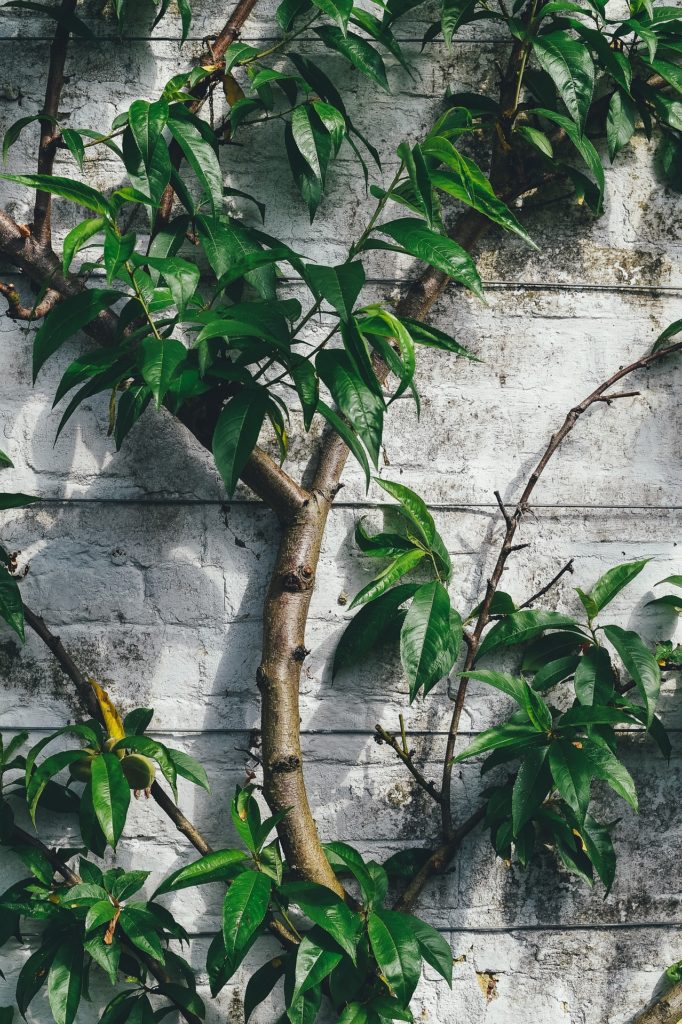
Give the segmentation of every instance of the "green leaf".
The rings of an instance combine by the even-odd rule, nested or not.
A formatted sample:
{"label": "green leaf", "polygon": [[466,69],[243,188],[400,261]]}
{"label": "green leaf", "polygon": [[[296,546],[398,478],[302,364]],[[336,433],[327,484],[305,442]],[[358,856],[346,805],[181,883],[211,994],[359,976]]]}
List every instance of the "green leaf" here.
{"label": "green leaf", "polygon": [[0,564],[0,616],[24,643],[26,638],[24,631],[24,603],[17,584],[4,566]]}
{"label": "green leaf", "polygon": [[344,56],[360,71],[388,92],[389,88],[384,63],[377,50],[363,38],[351,32],[345,33],[335,26],[326,25],[314,28],[315,32],[327,47],[340,53]]}
{"label": "green leaf", "polygon": [[441,26],[445,42],[447,47],[451,47],[453,37],[461,25],[470,19],[467,17],[473,12],[476,5],[476,0],[443,0],[441,11]]}
{"label": "green leaf", "polygon": [[647,727],[651,724],[660,691],[661,679],[660,668],[653,654],[646,646],[636,632],[626,630],[614,625],[604,626],[604,633],[619,655],[623,664],[636,686],[647,712]]}
{"label": "green leaf", "polygon": [[512,809],[513,835],[517,836],[546,797],[551,785],[551,778],[547,765],[548,745],[531,750],[524,756],[513,787],[512,796]]}
{"label": "green leaf", "polygon": [[[634,579],[651,559],[644,559],[639,561],[619,565],[607,571],[597,582],[587,596],[590,607],[583,600],[584,595],[579,590],[579,595],[591,619],[612,601],[616,595]],[[590,608],[595,610],[591,615]]]}
{"label": "green leaf", "polygon": [[669,340],[682,332],[682,318],[669,325],[657,338],[652,350],[655,352],[670,346],[668,344],[675,344]]}
{"label": "green leaf", "polygon": [[353,6],[352,0],[312,0],[321,11],[334,20],[345,34],[350,16]]}
{"label": "green leaf", "polygon": [[615,879],[616,863],[616,856],[609,830],[594,819],[591,815],[587,814],[585,820],[579,830],[581,839],[585,847],[586,852],[608,892],[611,888]]}
{"label": "green leaf", "polygon": [[281,957],[275,957],[267,962],[249,977],[244,994],[244,1023],[248,1024],[248,1021],[256,1007],[265,1000],[284,973],[285,967],[285,960]]}
{"label": "green leaf", "polygon": [[42,794],[49,780],[71,764],[83,758],[83,752],[79,749],[58,752],[49,757],[31,772],[26,789],[26,800],[30,816],[34,824],[37,805]]}
{"label": "green leaf", "polygon": [[328,422],[339,435],[360,464],[365,474],[367,487],[369,487],[370,475],[370,468],[366,453],[354,430],[349,427],[345,420],[326,404],[320,397],[317,404],[317,410]]}
{"label": "green leaf", "polygon": [[169,108],[167,101],[162,99],[152,103],[142,100],[136,100],[131,104],[128,114],[128,122],[145,165],[148,166],[154,152],[156,144],[168,120]]}
{"label": "green leaf", "polygon": [[377,484],[399,502],[402,512],[416,531],[417,536],[426,546],[431,547],[436,539],[436,530],[434,521],[424,501],[415,491],[397,482],[376,477],[374,479]]}
{"label": "green leaf", "polygon": [[295,141],[291,122],[287,121],[285,125],[285,148],[294,181],[309,210],[310,220],[312,222],[322,198],[323,190],[323,182],[303,156]]}
{"label": "green leaf", "polygon": [[130,788],[121,768],[119,759],[114,754],[104,753],[92,759],[92,792],[95,814],[109,845],[114,849],[124,828],[130,800]]}
{"label": "green leaf", "polygon": [[594,147],[587,137],[581,133],[579,129],[572,120],[551,110],[540,108],[532,112],[550,121],[562,128],[592,173],[597,184],[599,195],[599,205],[601,205],[605,184],[604,172],[599,155]]}
{"label": "green leaf", "polygon": [[409,176],[410,183],[429,228],[434,228],[434,208],[432,187],[430,173],[421,147],[417,143],[411,150],[407,143],[402,142],[397,150],[397,154],[404,164]]}
{"label": "green leaf", "polygon": [[383,400],[371,391],[355,371],[347,354],[337,350],[323,350],[317,354],[316,363],[318,374],[330,391],[335,401],[365,444],[375,466],[378,465],[383,428],[384,406]]}
{"label": "green leaf", "polygon": [[16,1003],[20,1013],[25,1019],[28,1006],[47,980],[50,967],[58,952],[59,944],[54,941],[45,943],[28,958],[20,970],[16,986]]}
{"label": "green leaf", "polygon": [[[390,336],[397,346],[400,356],[397,373],[400,380],[400,385],[394,396],[393,400],[401,395],[412,382],[416,366],[414,342],[404,323],[390,312],[378,306],[366,307],[366,312],[373,314],[370,323],[374,324],[378,321],[383,321],[390,331]],[[419,413],[419,406],[418,397],[415,391],[415,397]],[[391,347],[387,346],[388,351],[394,351]],[[359,329],[363,326],[356,321]]]}
{"label": "green leaf", "polygon": [[355,597],[351,603],[351,608],[374,600],[391,587],[404,575],[416,567],[426,555],[425,551],[415,548],[400,555],[378,576],[363,588]]}
{"label": "green leaf", "polygon": [[48,1000],[55,1024],[73,1024],[80,1001],[83,977],[83,951],[76,936],[71,936],[69,941],[61,941],[49,971],[48,980]]}
{"label": "green leaf", "polygon": [[38,120],[41,115],[35,114],[22,117],[12,123],[6,131],[3,139],[2,150],[2,158],[5,163],[11,146],[16,142],[24,128]]}
{"label": "green leaf", "polygon": [[49,357],[55,353],[63,343],[92,321],[101,311],[110,307],[122,294],[118,291],[107,289],[92,288],[86,289],[72,297],[62,300],[49,312],[36,334],[33,349],[33,381],[35,381],[40,370]]}
{"label": "green leaf", "polygon": [[181,148],[188,163],[205,191],[214,213],[221,208],[223,194],[223,177],[217,155],[211,141],[212,130],[205,124],[175,103],[167,124],[171,133]]}
{"label": "green leaf", "polygon": [[82,172],[85,156],[85,150],[83,141],[81,135],[76,131],[72,129],[62,129],[61,134],[61,138],[64,144],[68,149],[78,164]]}
{"label": "green leaf", "polygon": [[[250,259],[262,256],[264,252],[263,247],[258,241],[254,232],[239,224],[223,218],[199,216],[196,222],[203,249],[214,272],[219,281],[228,280],[234,268],[238,265],[243,268]],[[276,292],[276,276],[273,264],[266,264],[247,270],[244,274],[246,281],[253,286],[263,299],[274,299]],[[287,258],[291,258],[291,250],[287,249]]]}
{"label": "green leaf", "polygon": [[441,933],[424,921],[412,915],[407,915],[412,933],[416,939],[422,958],[452,987],[453,958],[451,947]]}
{"label": "green leaf", "polygon": [[551,661],[542,666],[535,674],[533,681],[533,688],[539,692],[545,692],[564,680],[573,675],[579,664],[579,658],[576,656],[570,656]]}
{"label": "green leaf", "polygon": [[255,871],[247,870],[240,874],[231,884],[225,897],[223,908],[222,929],[226,952],[229,958],[236,959],[248,948],[250,941],[261,925],[267,913],[272,885],[272,880],[264,874]]}
{"label": "green leaf", "polygon": [[458,655],[461,643],[461,630],[452,629],[450,599],[446,589],[438,580],[423,585],[416,591],[402,626],[400,638],[400,650],[401,660],[410,688],[410,701],[414,699],[422,687],[425,695],[453,668]]}
{"label": "green leaf", "polygon": [[119,919],[119,923],[127,937],[137,948],[160,963],[164,963],[165,957],[159,936],[157,932],[158,924],[157,919],[148,911],[139,907],[127,906],[122,909]]}
{"label": "green leaf", "polygon": [[298,948],[295,967],[294,990],[291,999],[292,1004],[297,1002],[298,998],[310,989],[321,984],[341,961],[343,954],[335,942],[320,928],[313,928],[309,933],[305,934]]}
{"label": "green leaf", "polygon": [[457,763],[490,750],[512,747],[522,748],[526,745],[530,745],[542,738],[540,734],[530,722],[524,723],[511,721],[495,727],[478,734],[474,741],[462,752],[453,759],[453,763]]}
{"label": "green leaf", "polygon": [[400,605],[413,596],[420,584],[405,583],[392,588],[367,604],[351,619],[340,639],[335,652],[332,668],[332,678],[335,678],[339,671],[364,662],[370,652],[381,644],[396,623],[400,621]]}
{"label": "green leaf", "polygon": [[448,167],[448,171],[431,171],[431,178],[433,185],[468,205],[507,230],[518,235],[532,248],[537,250],[537,246],[505,203],[497,197],[488,179],[475,162],[461,154],[449,140],[439,137],[433,137],[426,140],[423,147],[426,154],[442,162]]}
{"label": "green leaf", "polygon": [[304,427],[309,430],[318,405],[319,395],[319,382],[313,366],[310,361],[295,354],[290,363],[290,374],[295,386],[302,407]]}
{"label": "green leaf", "polygon": [[177,774],[188,780],[194,784],[199,786],[210,793],[210,785],[206,771],[201,764],[189,755],[182,751],[171,748],[167,748],[166,752],[176,770]]}
{"label": "green leaf", "polygon": [[38,497],[21,493],[0,492],[0,510],[5,510],[23,507],[34,503],[40,500]]}
{"label": "green leaf", "polygon": [[587,706],[606,703],[613,693],[615,679],[608,651],[604,648],[591,647],[579,660],[575,671],[574,684],[575,693],[581,704]]}
{"label": "green leaf", "polygon": [[552,716],[547,706],[540,696],[529,686],[525,679],[498,672],[487,670],[476,670],[465,673],[467,677],[477,679],[495,687],[513,698],[520,706],[537,730],[541,732],[550,732],[552,725]]}
{"label": "green leaf", "polygon": [[121,394],[119,401],[114,430],[114,436],[117,452],[121,447],[124,439],[145,410],[150,401],[152,396],[150,391],[146,385],[133,385]]}
{"label": "green leaf", "polygon": [[609,158],[612,164],[616,156],[628,143],[634,134],[636,128],[637,110],[636,106],[626,93],[618,89],[611,96],[607,113],[606,129]]}
{"label": "green leaf", "polygon": [[355,963],[357,943],[361,926],[360,918],[333,892],[325,886],[309,882],[288,882],[280,887],[280,893],[288,902],[298,905],[306,916],[330,935]]}
{"label": "green leaf", "polygon": [[81,248],[95,235],[103,230],[106,222],[104,218],[100,217],[85,220],[76,225],[66,236],[63,243],[63,253],[62,264],[64,275],[68,272],[74,257]]}
{"label": "green leaf", "polygon": [[591,725],[632,724],[634,720],[633,716],[618,708],[596,704],[591,706],[575,706],[561,715],[556,724],[556,729],[566,729],[585,728]]}
{"label": "green leaf", "polygon": [[414,542],[397,533],[380,533],[369,536],[360,519],[356,525],[354,537],[357,545],[363,553],[367,554],[371,557],[386,558],[393,558],[407,550],[411,550],[414,546]]}
{"label": "green leaf", "polygon": [[[412,218],[404,218],[380,224],[376,230],[393,238],[406,253],[433,266],[470,290],[479,298],[483,299],[483,290],[482,283],[474,262],[469,253],[450,238],[430,230],[420,220]],[[373,242],[366,243],[365,248],[372,248]]]}
{"label": "green leaf", "polygon": [[[646,607],[671,608],[674,612],[678,613],[682,612],[682,595],[678,595],[668,594],[652,600],[646,603]],[[2,499],[0,495],[0,504]]]}
{"label": "green leaf", "polygon": [[160,409],[172,379],[180,365],[186,360],[187,351],[182,343],[178,339],[149,337],[141,341],[141,353],[140,368],[143,377],[155,397],[157,409]]}
{"label": "green leaf", "polygon": [[107,225],[105,229],[104,251],[104,259],[108,285],[118,276],[121,269],[131,257],[136,243],[136,234],[132,232],[122,236],[113,230]]}
{"label": "green leaf", "polygon": [[199,282],[200,275],[199,268],[186,260],[179,257],[162,257],[155,258],[147,255],[139,260],[161,273],[169,287],[174,302],[178,308],[178,312],[182,314],[195,293]]}
{"label": "green leaf", "polygon": [[310,284],[312,290],[318,299],[322,298],[329,302],[338,313],[340,318],[347,321],[351,318],[354,306],[360,292],[365,282],[365,273],[362,263],[357,260],[332,267],[328,267],[311,264],[306,265],[306,277]]}
{"label": "green leaf", "polygon": [[548,158],[552,159],[554,155],[552,144],[546,134],[531,126],[527,125],[515,125],[514,132],[520,135]]}
{"label": "green leaf", "polygon": [[588,759],[593,772],[596,777],[606,782],[636,811],[638,810],[638,803],[635,785],[628,771],[619,759],[604,745],[586,739],[582,741],[584,754]]}
{"label": "green leaf", "polygon": [[114,217],[114,211],[110,203],[101,193],[87,185],[71,179],[47,174],[17,175],[0,174],[0,178],[38,190],[48,192],[65,198],[91,210],[103,216]]}
{"label": "green leaf", "polygon": [[560,794],[576,814],[580,823],[584,821],[590,799],[590,786],[594,767],[583,751],[567,740],[557,740],[549,746],[549,766],[555,783]]}
{"label": "green leaf", "polygon": [[421,958],[419,946],[411,925],[411,916],[398,913],[394,911],[379,911],[370,913],[367,922],[368,934],[372,951],[381,971],[394,994],[402,1005],[408,1004],[418,983],[421,973]]}
{"label": "green leaf", "polygon": [[153,899],[165,893],[177,891],[182,889],[215,881],[229,880],[234,876],[235,872],[240,870],[241,864],[246,858],[246,854],[240,850],[215,850],[169,875],[154,892]]}
{"label": "green leaf", "polygon": [[567,32],[556,31],[534,38],[532,44],[535,55],[540,65],[553,80],[571,116],[582,132],[584,129],[593,94],[595,81],[595,67],[589,52],[582,41],[572,38]]}
{"label": "green leaf", "polygon": [[225,484],[229,497],[233,495],[240,476],[256,444],[268,407],[267,393],[263,390],[249,389],[240,392],[225,405],[217,420],[212,442],[212,449],[218,470]]}
{"label": "green leaf", "polygon": [[112,920],[116,914],[117,909],[110,899],[104,899],[94,903],[89,909],[85,921],[85,929],[86,933],[95,929]]}
{"label": "green leaf", "polygon": [[554,612],[529,609],[515,612],[498,621],[486,635],[481,643],[477,656],[477,660],[502,647],[514,646],[532,639],[548,629],[557,629],[563,626],[575,626],[574,620],[568,616]]}
{"label": "green leaf", "polygon": [[324,185],[328,164],[331,156],[332,142],[330,136],[311,107],[307,104],[301,104],[294,109],[291,119],[291,129],[294,141],[300,153],[306,161],[315,177]]}

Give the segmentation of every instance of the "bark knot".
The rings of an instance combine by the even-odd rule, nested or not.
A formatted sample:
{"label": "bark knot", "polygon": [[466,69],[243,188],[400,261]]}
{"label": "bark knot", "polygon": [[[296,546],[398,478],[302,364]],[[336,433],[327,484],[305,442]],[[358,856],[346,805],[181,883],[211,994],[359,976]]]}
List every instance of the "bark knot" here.
{"label": "bark knot", "polygon": [[302,564],[293,569],[288,570],[282,574],[282,586],[285,591],[296,593],[304,592],[312,589],[315,573],[313,568],[307,564]]}
{"label": "bark knot", "polygon": [[310,654],[310,650],[300,643],[294,650],[292,656],[295,662],[303,662],[308,655]]}
{"label": "bark knot", "polygon": [[299,769],[301,765],[301,761],[299,757],[295,755],[290,755],[272,763],[270,769],[272,773],[287,773],[295,771]]}

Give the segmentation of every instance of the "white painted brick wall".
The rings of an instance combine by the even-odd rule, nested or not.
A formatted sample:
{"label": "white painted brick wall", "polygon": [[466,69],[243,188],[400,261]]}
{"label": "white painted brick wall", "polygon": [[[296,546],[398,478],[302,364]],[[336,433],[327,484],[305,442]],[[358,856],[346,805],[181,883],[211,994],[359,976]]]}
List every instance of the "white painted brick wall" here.
{"label": "white painted brick wall", "polygon": [[[0,538],[30,565],[25,599],[43,614],[85,668],[107,684],[122,706],[155,705],[158,735],[202,759],[214,784],[213,798],[181,783],[181,805],[217,845],[234,841],[225,807],[233,785],[244,778],[244,748],[258,719],[256,680],[262,601],[276,536],[275,519],[242,489],[228,505],[210,458],[167,415],[148,412],[118,456],[107,438],[103,402],[89,401],[52,448],[59,413],[50,410],[54,389],[78,345],[66,346],[30,386],[31,331],[0,321],[0,445],[17,464],[2,483],[44,496],[41,506],[3,515]],[[432,320],[479,354],[478,365],[427,351],[419,359],[422,421],[406,399],[394,406],[387,427],[383,473],[417,488],[431,503],[454,563],[453,602],[462,611],[476,600],[502,529],[491,496],[496,487],[511,501],[565,411],[617,367],[640,354],[680,311],[680,204],[655,178],[649,147],[641,139],[607,172],[607,212],[598,222],[569,202],[528,214],[537,255],[512,238],[492,236],[479,262],[488,286],[488,307],[453,290],[436,306]],[[608,898],[558,871],[549,858],[525,873],[496,859],[484,833],[471,836],[455,864],[423,895],[422,912],[450,937],[457,960],[452,994],[429,973],[415,999],[417,1021],[478,1024],[625,1024],[655,990],[665,966],[682,955],[678,853],[682,839],[679,693],[673,680],[665,686],[661,707],[676,750],[669,765],[634,735],[624,756],[644,795],[639,818],[602,792],[605,813],[622,817],[615,836],[621,856],[616,884]],[[654,559],[635,585],[613,604],[613,620],[654,638],[672,635],[672,620],[643,610],[656,580],[682,569],[679,551],[681,495],[679,383],[672,368],[660,366],[639,377],[640,397],[593,411],[580,423],[538,486],[536,513],[524,522],[522,540],[531,544],[511,561],[503,586],[519,599],[529,595],[572,555],[577,566],[549,598],[555,606],[575,608],[572,584],[588,585],[610,565],[638,556]],[[328,660],[348,612],[337,599],[360,588],[372,568],[352,545],[353,523],[365,512],[380,521],[377,490],[366,495],[360,471],[351,463],[325,539],[307,639],[311,651],[302,678],[302,731],[310,796],[324,837],[348,840],[375,857],[434,840],[437,822],[399,764],[370,739],[375,721],[393,729],[407,701],[397,662],[388,655],[331,685]],[[438,44],[418,52],[429,11],[419,9],[398,33],[418,70],[416,83],[392,68],[393,96],[382,95],[327,54],[320,58],[341,83],[353,116],[381,150],[388,177],[398,139],[420,137],[447,86],[494,88],[495,63],[507,45],[472,25],[450,55]],[[78,42],[63,103],[73,126],[103,126],[133,99],[153,92],[201,51],[201,39],[224,20],[223,5],[212,0],[197,6],[191,40],[179,51],[177,19],[168,15],[151,41],[140,24],[120,48],[110,24],[100,24],[101,48]],[[342,258],[370,209],[355,164],[345,156],[335,164],[327,197],[312,228],[281,161],[281,129],[267,127],[223,154],[227,178],[269,202],[266,229],[328,264]],[[33,635],[21,651],[6,629],[0,634],[1,728],[30,727],[36,737],[75,715],[69,687]],[[0,84],[3,127],[40,106],[50,23],[10,13],[0,18]],[[154,881],[193,855],[154,806],[142,801],[131,815],[118,863],[154,865]],[[427,774],[437,775],[450,710],[443,685],[407,712]],[[189,956],[202,975],[210,933],[217,929],[218,893],[195,892],[175,903],[193,938]],[[509,707],[504,696],[473,683],[463,720],[464,738],[502,719]],[[366,297],[388,299],[415,268],[393,254],[373,254]],[[241,1022],[242,971],[210,1010],[210,1021]],[[473,763],[456,774],[454,794],[458,816],[474,808],[481,783]],[[5,947],[0,1005],[10,1001],[14,980],[33,942],[29,930],[26,947]],[[106,155],[88,158],[87,179],[100,188],[116,184],[119,172]],[[254,42],[272,35],[272,2],[259,4],[244,38]],[[16,172],[32,168],[35,134],[28,129],[13,149],[9,166]],[[19,220],[29,215],[29,192],[4,189],[9,208]],[[309,439],[293,438],[291,468],[300,472],[309,451]],[[43,816],[44,835],[71,842],[60,821]],[[21,877],[18,862],[3,856],[3,881]],[[74,211],[57,202],[59,231],[68,230]],[[50,1016],[39,998],[28,1019],[43,1024]],[[277,1018],[271,1003],[252,1019],[261,1024]],[[312,36],[299,48],[320,56]],[[95,1019],[85,1004],[78,1021]],[[268,956],[263,946],[249,967]],[[66,156],[58,169],[74,173]]]}

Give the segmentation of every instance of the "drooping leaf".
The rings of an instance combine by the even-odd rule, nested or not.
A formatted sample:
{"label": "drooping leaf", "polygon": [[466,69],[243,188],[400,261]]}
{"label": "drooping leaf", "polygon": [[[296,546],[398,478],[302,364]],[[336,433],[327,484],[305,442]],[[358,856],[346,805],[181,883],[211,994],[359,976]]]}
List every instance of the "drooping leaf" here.
{"label": "drooping leaf", "polygon": [[618,88],[613,94],[609,102],[606,125],[609,160],[613,163],[616,156],[628,143],[634,134],[636,128],[637,110],[636,106],[626,93]]}
{"label": "drooping leaf", "polygon": [[214,851],[179,869],[167,877],[155,891],[153,899],[162,894],[215,881],[222,881],[232,878],[246,857],[245,853],[240,850],[229,849],[225,850]]}
{"label": "drooping leaf", "polygon": [[567,626],[575,626],[574,620],[570,617],[560,613],[539,610],[527,609],[512,613],[496,623],[483,639],[478,651],[477,660],[502,647],[514,646],[532,639],[549,629],[556,629]]}
{"label": "drooping leaf", "polygon": [[402,626],[400,637],[400,648],[401,660],[410,688],[410,701],[414,699],[422,687],[425,695],[435,686],[437,682],[449,673],[456,661],[461,643],[461,629],[455,628],[451,618],[450,600],[446,589],[438,580],[422,586],[416,591]]}
{"label": "drooping leaf", "polygon": [[598,778],[606,782],[636,811],[638,810],[638,802],[635,784],[629,773],[623,764],[612,752],[607,746],[585,739],[582,743],[584,754],[588,760],[594,775]]}
{"label": "drooping leaf", "polygon": [[340,962],[343,956],[343,952],[324,930],[318,927],[305,934],[298,948],[295,967],[295,982],[291,1002],[295,1003],[299,997],[312,988],[321,984]]}
{"label": "drooping leaf", "polygon": [[165,338],[149,337],[142,340],[140,347],[141,353],[140,370],[155,399],[157,409],[160,409],[173,377],[180,366],[186,360],[187,351],[182,342],[173,338]]}
{"label": "drooping leaf", "polygon": [[598,204],[600,208],[605,186],[604,170],[597,150],[571,119],[546,108],[535,109],[534,113],[556,124],[563,129],[591,172],[595,179],[598,191]]}
{"label": "drooping leaf", "polygon": [[375,647],[379,646],[396,622],[400,621],[400,605],[413,596],[420,585],[415,583],[407,583],[397,585],[366,604],[349,622],[337,646],[334,656],[332,671],[333,678],[342,670],[365,661],[368,655]]}
{"label": "drooping leaf", "polygon": [[347,320],[351,318],[354,306],[365,281],[365,273],[361,261],[356,260],[333,267],[329,267],[313,264],[306,265],[306,276],[314,293],[320,298],[326,299],[334,308],[343,320]]}
{"label": "drooping leaf", "polygon": [[55,353],[65,341],[95,319],[100,312],[110,307],[122,294],[117,290],[93,288],[86,289],[74,296],[61,301],[49,312],[36,334],[33,349],[33,377],[34,383],[40,370],[49,357]]}
{"label": "drooping leaf", "polygon": [[81,998],[83,975],[83,951],[75,934],[70,940],[60,943],[49,971],[47,988],[49,1005],[56,1024],[73,1024]]}
{"label": "drooping leaf", "polygon": [[581,748],[566,740],[557,740],[549,746],[548,762],[555,784],[561,795],[575,813],[580,823],[584,821],[590,799],[590,786],[593,775],[593,766]]}
{"label": "drooping leaf", "polygon": [[115,847],[124,828],[130,799],[130,788],[121,768],[119,759],[114,754],[104,753],[92,759],[92,794],[95,813],[100,826],[110,846]]}
{"label": "drooping leaf", "polygon": [[613,692],[615,679],[608,651],[604,648],[591,647],[579,660],[575,670],[574,685],[576,696],[582,705],[589,706],[596,704],[602,704],[609,700]]}
{"label": "drooping leaf", "polygon": [[547,763],[548,745],[530,750],[523,759],[514,784],[512,796],[513,834],[517,836],[545,798],[551,786],[551,778]]}
{"label": "drooping leaf", "polygon": [[418,983],[421,973],[421,957],[418,943],[411,926],[411,917],[392,911],[377,911],[370,913],[367,923],[368,934],[372,951],[382,972],[394,994],[402,1005],[408,1004]]}
{"label": "drooping leaf", "polygon": [[426,551],[415,548],[400,555],[388,565],[383,572],[358,592],[351,603],[350,608],[373,601],[390,588],[395,583],[419,564],[426,555]]}
{"label": "drooping leaf", "polygon": [[556,31],[533,38],[533,50],[541,66],[552,78],[571,116],[582,132],[592,100],[595,81],[595,69],[589,51],[581,41],[574,38],[564,31]]}
{"label": "drooping leaf", "polygon": [[218,417],[213,437],[212,448],[217,467],[224,482],[229,496],[233,495],[240,475],[250,456],[257,441],[268,407],[267,393],[260,389],[245,389],[229,400]]}
{"label": "drooping leaf", "polygon": [[[376,230],[393,238],[406,253],[433,266],[470,290],[479,298],[483,298],[483,287],[473,259],[465,249],[448,237],[437,233],[426,227],[422,221],[414,218],[403,218],[381,224]],[[364,247],[369,248],[375,244],[370,241]]]}
{"label": "drooping leaf", "polygon": [[168,123],[169,129],[181,148],[186,159],[204,189],[214,214],[221,208],[223,192],[223,176],[213,143],[211,129],[179,104],[174,104]]}
{"label": "drooping leaf", "polygon": [[63,253],[62,260],[63,273],[67,273],[76,254],[93,236],[103,230],[106,222],[103,216],[82,221],[69,231],[64,240],[62,248]]}
{"label": "drooping leaf", "polygon": [[280,893],[291,903],[295,904],[316,924],[329,934],[350,957],[355,962],[357,944],[361,926],[360,918],[331,890],[324,886],[308,882],[287,882],[280,887]]}
{"label": "drooping leaf", "polygon": [[627,671],[635,683],[647,712],[647,725],[651,724],[660,691],[661,681],[660,668],[654,656],[636,632],[626,630],[614,625],[604,626],[604,633],[616,650]]}
{"label": "drooping leaf", "polygon": [[384,490],[399,502],[401,510],[416,532],[417,536],[426,546],[430,547],[434,543],[436,536],[436,527],[432,516],[422,498],[414,491],[406,486],[391,480],[375,477],[375,482]]}
{"label": "drooping leaf", "polygon": [[336,350],[323,350],[317,355],[316,366],[320,377],[328,388],[340,409],[349,420],[367,448],[375,466],[378,465],[383,428],[384,406],[383,400],[371,391],[355,371],[347,354]]}
{"label": "drooping leaf", "polygon": [[101,193],[87,185],[71,179],[47,174],[15,175],[0,174],[0,178],[41,191],[45,191],[60,196],[89,209],[100,215],[112,217],[114,212],[110,203]]}
{"label": "drooping leaf", "polygon": [[247,983],[244,995],[244,1020],[246,1024],[257,1006],[267,997],[284,973],[285,967],[285,961],[283,957],[274,957],[252,974]]}
{"label": "drooping leaf", "polygon": [[261,925],[267,912],[273,880],[259,872],[247,870],[242,873],[231,883],[224,901],[223,908],[222,930],[226,953],[232,959],[238,958],[248,947],[250,941]]}
{"label": "drooping leaf", "polygon": [[325,25],[313,29],[327,47],[340,53],[344,56],[359,70],[382,88],[389,91],[385,68],[382,58],[376,49],[363,38],[351,32],[344,32],[336,26]]}
{"label": "drooping leaf", "polygon": [[588,595],[584,595],[582,591],[578,591],[579,595],[588,614],[592,618],[611,602],[619,592],[631,582],[643,569],[650,559],[641,560],[616,566],[606,572],[597,582]]}
{"label": "drooping leaf", "polygon": [[10,576],[5,567],[0,564],[0,616],[20,638],[23,644],[25,640],[23,604],[17,580]]}
{"label": "drooping leaf", "polygon": [[369,487],[370,477],[370,467],[366,452],[355,432],[344,419],[340,416],[320,398],[318,398],[317,409],[344,441],[359,463],[364,471],[367,487]]}
{"label": "drooping leaf", "polygon": [[416,939],[422,958],[452,987],[453,956],[451,947],[442,934],[426,922],[409,914],[409,921],[412,932]]}
{"label": "drooping leaf", "polygon": [[530,722],[520,723],[511,721],[495,727],[478,734],[475,740],[462,752],[453,759],[454,764],[487,751],[510,747],[524,748],[543,739],[541,735]]}

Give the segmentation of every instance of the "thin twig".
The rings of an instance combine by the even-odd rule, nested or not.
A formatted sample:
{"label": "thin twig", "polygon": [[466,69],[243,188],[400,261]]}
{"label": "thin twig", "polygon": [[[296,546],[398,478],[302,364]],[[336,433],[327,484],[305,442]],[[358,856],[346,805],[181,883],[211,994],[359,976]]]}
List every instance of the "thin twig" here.
{"label": "thin twig", "polygon": [[397,737],[390,733],[377,723],[375,727],[375,737],[377,741],[385,743],[393,749],[398,757],[408,769],[417,783],[436,803],[440,804],[440,793],[436,786],[424,776],[414,763],[411,752],[398,741]]}
{"label": "thin twig", "polygon": [[[553,434],[545,451],[531,474],[513,513],[509,515],[503,507],[503,512],[507,526],[496,563],[489,580],[463,668],[464,674],[473,667],[484,630],[490,620],[490,608],[510,553],[514,550],[513,539],[523,515],[528,511],[530,498],[541,475],[554,454],[580,418],[592,405],[603,401],[609,403],[618,399],[632,396],[633,392],[606,393],[626,376],[682,349],[682,341],[663,349],[652,352],[620,369],[605,381],[581,402],[570,410],[559,430]],[[466,675],[461,675],[447,741],[441,789],[442,799],[441,809],[444,835],[446,841],[454,835],[451,802],[451,789],[452,763],[468,682]],[[496,493],[500,505],[501,500]]]}
{"label": "thin twig", "polygon": [[31,306],[24,305],[18,292],[13,285],[0,282],[0,292],[8,303],[6,314],[11,320],[32,321],[40,319],[46,316],[61,298],[60,292],[48,288],[40,301]]}
{"label": "thin twig", "polygon": [[518,610],[522,610],[531,607],[536,601],[542,597],[552,589],[566,573],[573,573],[574,570],[573,565],[574,560],[572,557],[547,584],[540,589],[522,604],[518,606]]}

